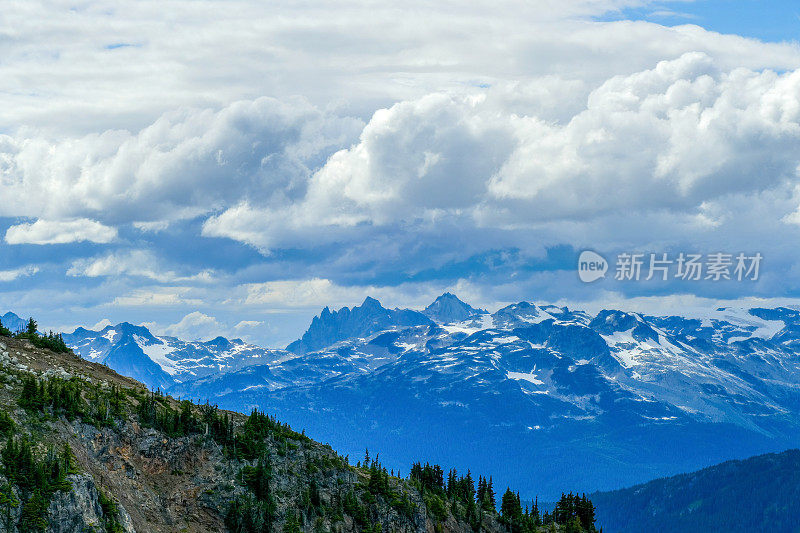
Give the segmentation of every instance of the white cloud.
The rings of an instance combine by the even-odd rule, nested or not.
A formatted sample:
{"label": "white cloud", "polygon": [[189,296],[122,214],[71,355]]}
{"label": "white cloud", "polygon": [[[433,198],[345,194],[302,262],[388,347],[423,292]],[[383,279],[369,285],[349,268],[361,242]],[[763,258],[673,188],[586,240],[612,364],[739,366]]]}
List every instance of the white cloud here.
{"label": "white cloud", "polygon": [[[111,224],[130,223],[142,231],[157,231],[165,227],[166,221],[194,217],[248,198],[263,204],[285,202],[303,192],[308,174],[323,163],[328,154],[355,139],[363,124],[358,120],[323,113],[298,97],[282,102],[269,98],[261,98],[251,101],[234,103],[219,111],[184,109],[167,113],[137,134],[110,130],[103,133],[52,143],[42,138],[15,138],[0,135],[0,175],[4,176],[4,193],[18,200],[0,204],[0,216],[26,216],[57,219],[88,217]],[[77,226],[90,223],[83,218],[69,223]],[[109,228],[99,238],[107,243]]]}
{"label": "white cloud", "polygon": [[260,308],[265,311],[297,308],[317,311],[326,305],[332,308],[358,305],[368,296],[377,298],[385,307],[424,308],[445,291],[450,291],[478,301],[482,305],[486,303],[485,296],[478,287],[466,280],[459,280],[444,284],[440,282],[406,283],[394,286],[374,285],[342,285],[325,278],[313,278],[311,279],[281,280],[243,285],[234,292],[243,296],[225,301],[230,305],[244,305]]}
{"label": "white cloud", "polygon": [[109,243],[117,237],[117,230],[94,220],[82,218],[70,220],[46,220],[40,219],[32,223],[25,223],[11,226],[6,230],[5,241],[9,244],[33,244],[40,245],[69,243],[87,241],[98,243]]}
{"label": "white cloud", "polygon": [[143,222],[133,222],[133,226],[143,232],[147,232],[156,233],[160,232],[168,228],[170,223],[168,220],[157,220],[159,221]]}
{"label": "white cloud", "polygon": [[28,265],[28,266],[7,270],[0,270],[0,282],[5,282],[14,281],[22,277],[29,277],[34,275],[39,272],[39,268],[34,265]]}
{"label": "white cloud", "polygon": [[87,328],[93,331],[100,331],[106,327],[109,326],[113,325],[111,321],[107,318],[103,318],[95,324],[89,328]]}
{"label": "white cloud", "polygon": [[[177,25],[163,19],[164,2],[151,0],[122,4],[108,0],[70,5],[33,0],[3,5],[0,48],[0,217],[26,217],[6,232],[6,242],[119,242],[126,247],[145,246],[155,252],[115,250],[79,260],[69,255],[67,288],[50,289],[44,274],[41,289],[5,294],[16,306],[59,302],[64,324],[102,300],[167,324],[174,306],[183,313],[211,302],[218,318],[236,324],[243,301],[252,312],[271,313],[269,329],[282,312],[299,316],[322,305],[354,305],[370,294],[390,305],[425,305],[446,287],[471,296],[478,305],[579,291],[556,272],[534,273],[526,269],[551,245],[660,249],[689,241],[708,250],[730,244],[762,247],[773,271],[789,274],[770,289],[784,293],[800,276],[794,249],[800,225],[798,102],[800,49],[795,43],[770,43],[711,32],[694,25],[668,27],[641,21],[598,22],[596,15],[630,6],[661,9],[647,0],[452,2],[342,2],[170,1],[169,10]],[[249,254],[201,250],[216,267],[214,283],[200,283],[211,275],[159,259],[159,247],[190,236],[200,222],[204,236],[235,239],[268,254],[278,248],[293,249],[260,262]],[[493,259],[496,250],[519,257]]]}
{"label": "white cloud", "polygon": [[163,331],[165,335],[177,337],[186,340],[208,340],[224,334],[224,329],[217,319],[198,311],[194,311],[186,315],[178,322],[166,327]]}
{"label": "white cloud", "polygon": [[[781,74],[770,71],[720,70],[709,56],[693,52],[634,75],[614,77],[590,93],[584,108],[562,123],[507,110],[508,97],[499,89],[462,96],[435,94],[376,112],[361,134],[359,143],[332,156],[310,181],[303,200],[280,207],[260,207],[244,202],[206,220],[203,235],[231,237],[264,250],[304,242],[345,241],[347,235],[363,236],[368,226],[400,225],[420,233],[418,228],[450,218],[467,228],[477,226],[501,228],[556,221],[594,219],[624,210],[632,216],[662,211],[681,217],[703,215],[711,203],[739,194],[752,194],[797,183],[800,160],[800,70]],[[711,220],[701,216],[695,221],[705,224]]]}
{"label": "white cloud", "polygon": [[307,280],[284,280],[250,284],[245,285],[246,295],[241,303],[248,305],[287,307],[318,307],[320,303],[350,301],[363,295],[367,295],[371,288],[355,288],[359,295],[355,296],[352,289],[338,286],[328,279],[315,278]]}
{"label": "white cloud", "polygon": [[210,270],[204,270],[194,274],[182,276],[173,271],[160,268],[158,259],[152,252],[141,250],[130,250],[132,251],[110,253],[102,256],[88,259],[75,260],[67,271],[67,275],[75,277],[82,276],[88,277],[129,276],[142,277],[165,283],[186,282],[209,282],[214,280],[214,273]]}
{"label": "white cloud", "polygon": [[263,321],[247,320],[242,320],[235,325],[234,328],[235,331],[247,330],[249,329],[258,328],[264,325]]}

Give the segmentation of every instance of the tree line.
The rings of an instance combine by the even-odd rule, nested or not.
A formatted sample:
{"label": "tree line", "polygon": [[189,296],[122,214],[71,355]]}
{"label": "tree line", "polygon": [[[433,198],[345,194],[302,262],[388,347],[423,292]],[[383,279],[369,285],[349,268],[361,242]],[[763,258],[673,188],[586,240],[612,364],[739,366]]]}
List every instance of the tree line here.
{"label": "tree line", "polygon": [[32,317],[28,320],[25,331],[12,332],[0,322],[0,336],[11,337],[30,341],[36,348],[48,349],[54,352],[61,353],[73,353],[72,349],[67,346],[60,333],[55,333],[51,330],[46,334],[40,334],[38,331],[38,324]]}

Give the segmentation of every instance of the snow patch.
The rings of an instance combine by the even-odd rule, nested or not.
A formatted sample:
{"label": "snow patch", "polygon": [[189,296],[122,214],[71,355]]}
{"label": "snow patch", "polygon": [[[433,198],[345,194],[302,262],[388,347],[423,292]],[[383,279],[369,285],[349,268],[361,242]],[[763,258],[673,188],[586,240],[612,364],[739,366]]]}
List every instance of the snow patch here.
{"label": "snow patch", "polygon": [[506,375],[507,379],[522,380],[527,381],[534,384],[539,385],[544,385],[543,381],[539,380],[536,374],[530,373],[524,373],[508,371]]}
{"label": "snow patch", "polygon": [[168,358],[167,355],[175,351],[174,347],[169,346],[162,340],[161,344],[140,345],[140,347],[145,354],[171,376],[177,374],[179,370],[177,366],[177,362]]}

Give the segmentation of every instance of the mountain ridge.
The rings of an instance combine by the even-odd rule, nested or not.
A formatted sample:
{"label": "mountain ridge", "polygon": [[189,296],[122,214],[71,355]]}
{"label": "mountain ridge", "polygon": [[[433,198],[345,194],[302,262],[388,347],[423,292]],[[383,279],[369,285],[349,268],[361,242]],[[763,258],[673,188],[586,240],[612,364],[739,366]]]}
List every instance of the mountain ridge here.
{"label": "mountain ridge", "polygon": [[793,450],[730,461],[697,471],[655,480],[639,485],[611,492],[590,494],[590,499],[598,506],[597,519],[607,533],[634,533],[642,531],[681,531],[687,533],[700,533],[710,531],[725,531],[733,533],[754,531],[795,532],[800,521],[800,513],[795,505],[800,495],[800,450]]}

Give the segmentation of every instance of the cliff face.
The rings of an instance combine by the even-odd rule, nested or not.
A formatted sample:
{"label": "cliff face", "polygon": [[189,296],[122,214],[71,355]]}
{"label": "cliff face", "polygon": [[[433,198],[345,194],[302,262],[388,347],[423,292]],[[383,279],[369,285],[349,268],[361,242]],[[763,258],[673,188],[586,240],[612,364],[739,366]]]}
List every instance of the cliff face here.
{"label": "cliff face", "polygon": [[[201,407],[153,396],[139,383],[70,354],[56,354],[17,340],[4,338],[0,340],[0,404],[9,417],[3,436],[4,449],[19,442],[32,442],[33,457],[57,465],[53,451],[69,448],[68,473],[48,485],[40,530],[58,533],[96,531],[149,533],[227,531],[226,518],[234,502],[266,502],[262,507],[241,505],[238,512],[257,522],[262,511],[272,531],[350,531],[447,532],[469,533],[478,525],[458,516],[458,504],[448,504],[431,509],[432,498],[409,480],[387,475],[377,491],[370,469],[354,467],[327,446],[313,441],[276,422],[269,422],[270,430],[256,443],[228,435],[222,440],[207,423],[192,426],[185,420],[201,420]],[[15,533],[24,513],[31,513],[33,489],[20,490],[5,452],[2,472],[12,481],[9,504],[0,497],[0,512]],[[229,422],[232,435],[239,435],[249,420],[241,414],[220,412],[214,420]],[[496,515],[491,511],[481,517],[483,531],[501,531]],[[142,420],[143,403],[150,400],[157,408],[156,422]],[[259,486],[258,469],[267,465],[266,488]],[[259,450],[257,455],[240,451],[246,445]]]}
{"label": "cliff face", "polygon": [[[103,531],[107,518],[106,514],[101,503],[101,495],[92,477],[88,474],[70,475],[68,478],[72,488],[69,492],[58,492],[53,496],[48,509],[48,517],[49,531],[56,533],[65,533],[95,531]],[[129,533],[135,532],[132,521],[123,506],[118,506],[117,514],[122,532]]]}

